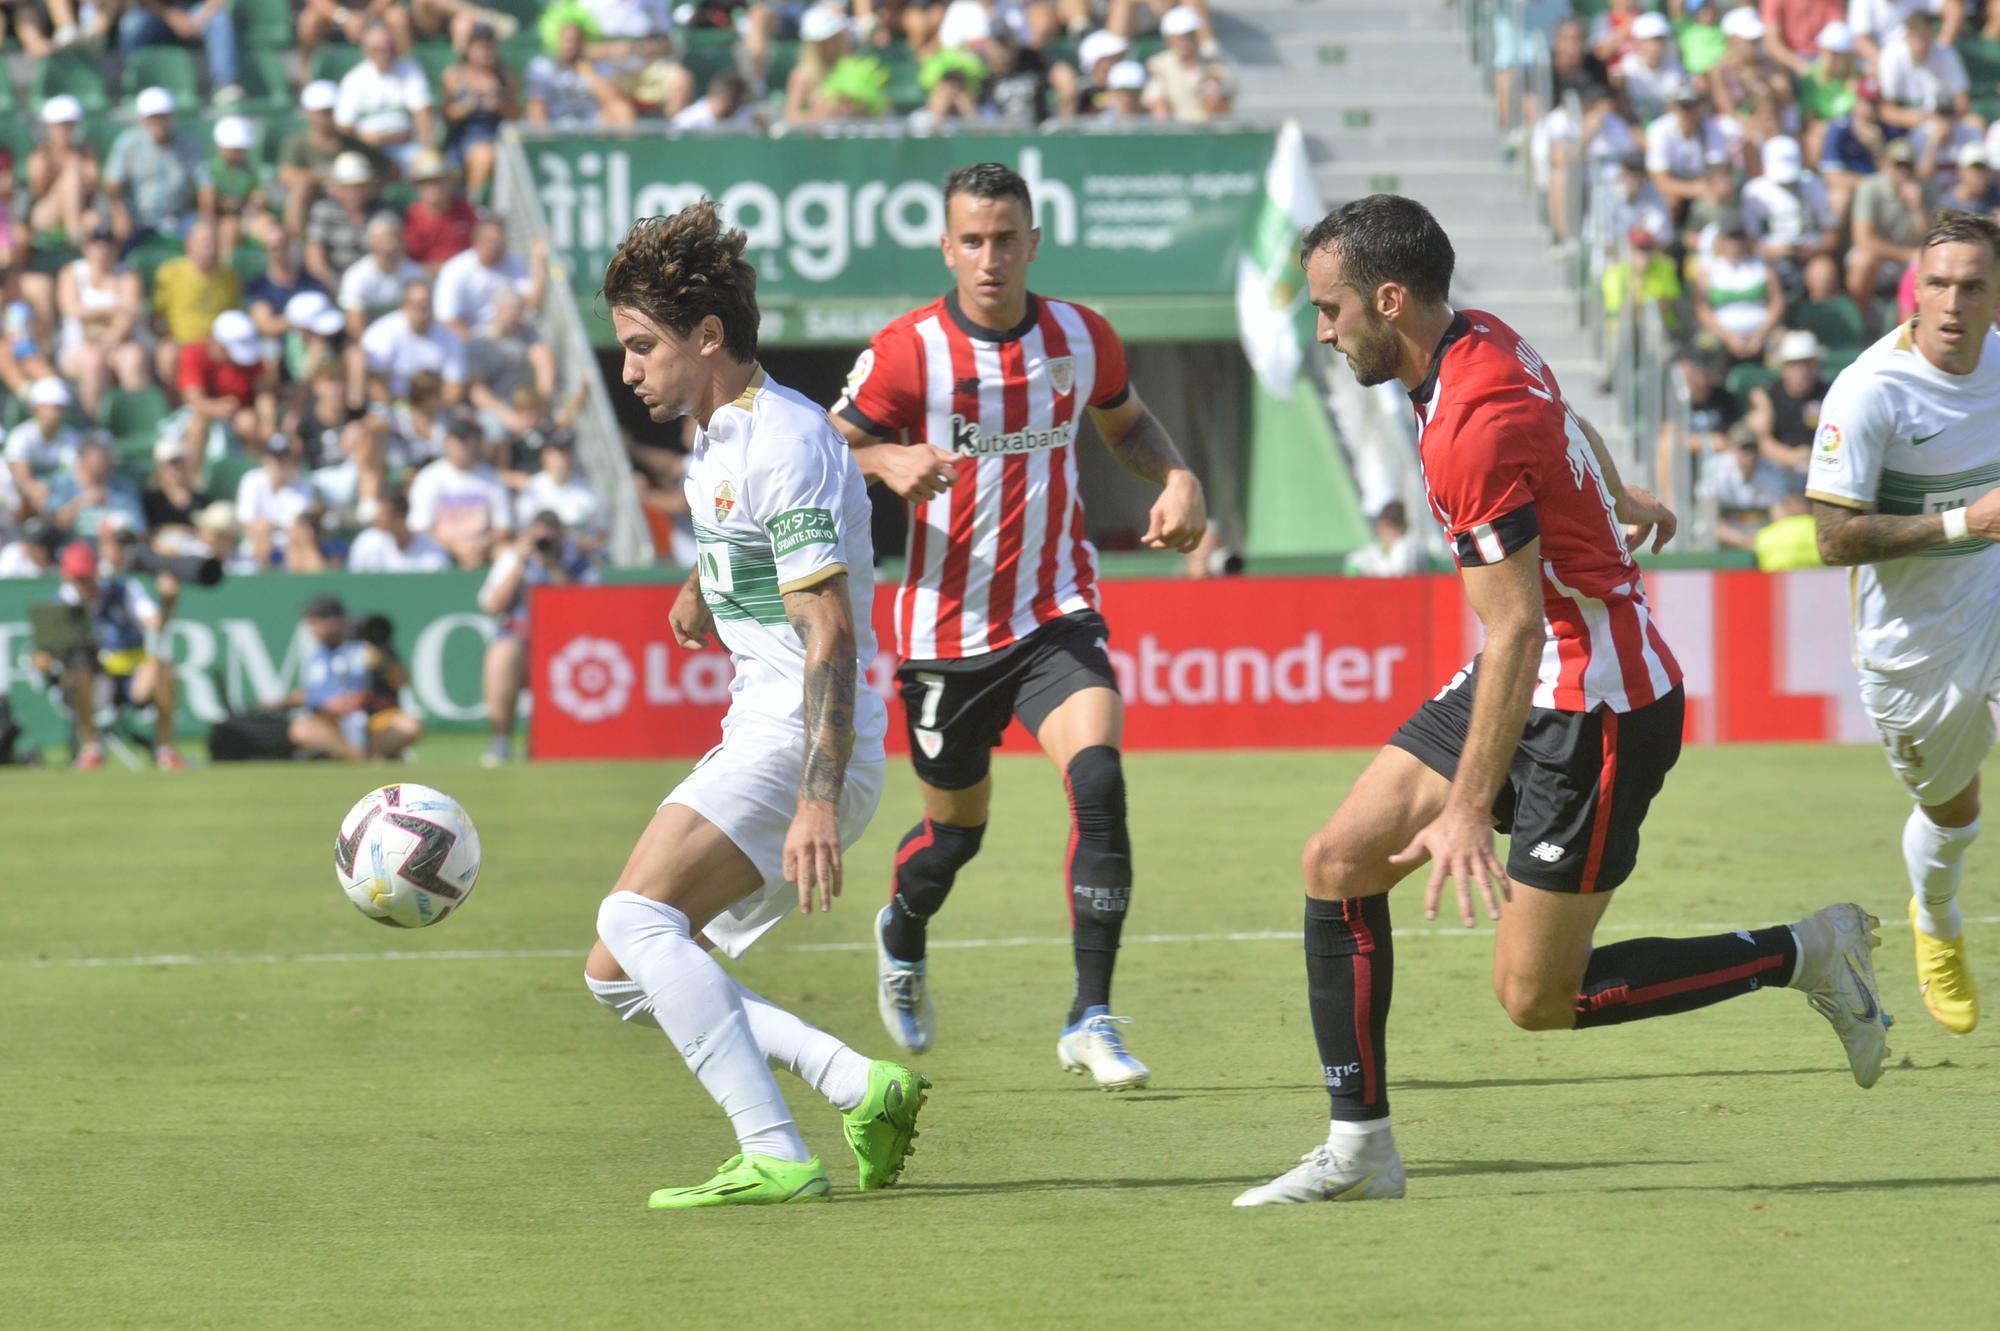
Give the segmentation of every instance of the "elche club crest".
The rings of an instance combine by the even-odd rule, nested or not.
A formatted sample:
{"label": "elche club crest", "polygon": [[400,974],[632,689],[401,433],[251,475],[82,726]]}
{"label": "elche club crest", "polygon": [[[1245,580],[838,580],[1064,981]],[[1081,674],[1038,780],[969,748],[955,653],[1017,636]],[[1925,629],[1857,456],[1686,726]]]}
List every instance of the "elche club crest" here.
{"label": "elche club crest", "polygon": [[718,523],[726,522],[736,503],[736,492],[730,481],[724,480],[713,491],[713,506]]}
{"label": "elche club crest", "polygon": [[1074,386],[1075,363],[1072,355],[1048,359],[1045,363],[1047,376],[1053,390],[1059,396],[1069,395]]}

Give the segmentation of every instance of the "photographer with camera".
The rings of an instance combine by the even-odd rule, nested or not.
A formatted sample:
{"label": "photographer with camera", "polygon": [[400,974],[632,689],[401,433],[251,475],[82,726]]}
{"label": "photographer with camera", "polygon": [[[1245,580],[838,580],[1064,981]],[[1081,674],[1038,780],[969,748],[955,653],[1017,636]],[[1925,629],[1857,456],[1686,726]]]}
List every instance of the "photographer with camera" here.
{"label": "photographer with camera", "polygon": [[318,594],[306,602],[300,615],[315,645],[305,669],[303,686],[287,698],[287,705],[299,709],[288,726],[289,739],[301,751],[349,762],[395,757],[423,737],[423,723],[399,707],[398,696],[409,675],[390,643],[390,622],[381,615],[366,616],[351,627],[343,604],[335,594]]}
{"label": "photographer with camera", "polygon": [[500,551],[478,597],[481,609],[499,621],[483,661],[483,685],[490,731],[489,749],[482,759],[485,766],[498,766],[510,760],[518,699],[525,685],[528,653],[528,592],[535,586],[570,586],[596,582],[597,572],[588,554],[566,536],[562,520],[555,512],[545,510],[536,514],[523,533]]}
{"label": "photographer with camera", "polygon": [[111,569],[104,570],[89,543],[73,540],[61,553],[59,601],[82,609],[90,632],[84,640],[59,655],[38,649],[32,658],[35,668],[60,687],[74,718],[77,768],[91,771],[103,766],[103,750],[95,714],[101,706],[153,706],[156,711],[154,759],[159,771],[185,771],[185,763],[171,743],[178,698],[177,679],[171,662],[151,655],[146,644],[163,631],[180,592],[180,580],[169,570],[156,574],[157,601],[121,570],[129,567],[137,535],[128,524],[107,517],[101,531]]}

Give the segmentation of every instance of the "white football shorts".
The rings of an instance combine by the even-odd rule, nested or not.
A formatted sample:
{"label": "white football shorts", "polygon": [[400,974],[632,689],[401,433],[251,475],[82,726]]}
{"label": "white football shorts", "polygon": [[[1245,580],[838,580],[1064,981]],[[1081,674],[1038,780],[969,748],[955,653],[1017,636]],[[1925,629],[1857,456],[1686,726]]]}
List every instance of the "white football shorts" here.
{"label": "white football shorts", "polygon": [[2000,616],[1990,618],[1982,633],[1965,644],[1966,650],[1923,671],[1886,680],[1862,679],[1861,700],[1882,737],[1890,766],[1923,806],[1943,804],[1966,788],[1978,773],[1997,736],[1993,708],[2000,703]]}
{"label": "white football shorts", "polygon": [[[763,886],[711,920],[702,932],[728,957],[737,958],[796,906],[797,889],[783,874],[783,847],[795,814],[804,758],[803,738],[793,731],[744,725],[734,728],[661,803],[686,805],[720,829],[752,861],[764,879]],[[852,847],[865,832],[880,802],[887,767],[878,742],[870,755],[855,754],[847,769],[839,810],[842,850]]]}

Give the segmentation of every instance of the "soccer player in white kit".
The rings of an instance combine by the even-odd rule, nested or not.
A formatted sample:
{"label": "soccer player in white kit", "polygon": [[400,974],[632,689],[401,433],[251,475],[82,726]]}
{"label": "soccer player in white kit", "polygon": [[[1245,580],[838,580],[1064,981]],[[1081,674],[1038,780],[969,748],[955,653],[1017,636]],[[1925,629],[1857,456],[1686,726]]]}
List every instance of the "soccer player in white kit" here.
{"label": "soccer player in white kit", "polygon": [[1980,215],[1947,211],[1933,224],[1920,249],[1915,317],[1874,344],[1836,378],[1822,406],[1808,477],[1821,556],[1828,564],[1853,566],[1851,590],[1855,660],[1864,704],[1882,736],[1890,765],[1916,801],[1903,833],[1919,986],[1930,1014],[1952,1032],[1967,1033],[1978,1023],[1978,1003],[1964,944],[1958,894],[1965,854],[1979,831],[1979,769],[1996,736],[1992,707],[2000,698],[2000,499],[2000,337],[1992,327],[2000,285],[2000,226]]}
{"label": "soccer player in white kit", "polygon": [[742,1149],[705,1185],[657,1190],[648,1203],[658,1209],[825,1200],[830,1187],[821,1161],[806,1148],[766,1060],[786,1066],[841,1110],[863,1190],[893,1183],[903,1167],[928,1082],[896,1064],[870,1060],[736,983],[705,948],[738,957],[792,907],[828,909],[841,888],[842,852],[862,835],[882,795],[886,706],[860,679],[875,654],[870,506],[859,468],[816,404],[769,379],[756,362],[755,270],[742,259],[744,232],[723,230],[714,205],[706,200],[671,216],[636,223],[608,265],[603,290],[624,355],[622,378],[659,422],[692,415],[699,427],[685,475],[700,556],[669,617],[677,641],[690,650],[719,635],[736,668],[722,740],[663,801],[597,915],[598,940],[585,969],[593,995],[624,1018],[652,1017],[729,1118]]}

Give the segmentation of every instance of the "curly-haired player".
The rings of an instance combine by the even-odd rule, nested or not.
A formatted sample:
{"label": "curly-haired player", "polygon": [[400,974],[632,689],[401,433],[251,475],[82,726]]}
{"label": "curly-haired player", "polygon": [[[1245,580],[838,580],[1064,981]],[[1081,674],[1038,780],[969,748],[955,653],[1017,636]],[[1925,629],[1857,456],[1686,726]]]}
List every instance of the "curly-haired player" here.
{"label": "curly-haired player", "polygon": [[820,1161],[805,1147],[766,1060],[785,1065],[841,1110],[864,1190],[894,1182],[904,1164],[927,1082],[897,1064],[871,1061],[735,982],[705,949],[737,956],[792,909],[828,909],[841,887],[842,853],[863,834],[882,793],[886,709],[874,691],[856,685],[876,651],[869,619],[873,563],[865,482],[847,448],[815,404],[770,380],[756,362],[759,316],[743,232],[724,230],[713,204],[704,200],[670,217],[643,219],[627,235],[607,268],[603,291],[624,356],[622,377],[658,423],[691,415],[699,426],[684,482],[699,541],[699,562],[669,616],[676,640],[692,650],[719,636],[737,671],[721,743],[664,799],[601,908],[585,978],[596,998],[625,1018],[654,1018],[731,1121],[742,1149],[705,1185],[655,1191],[649,1205],[664,1209],[824,1200],[830,1186]]}

